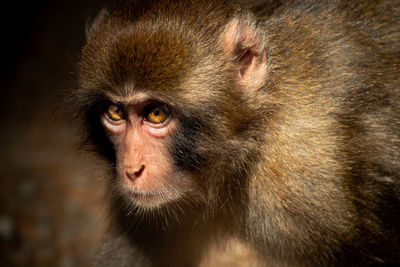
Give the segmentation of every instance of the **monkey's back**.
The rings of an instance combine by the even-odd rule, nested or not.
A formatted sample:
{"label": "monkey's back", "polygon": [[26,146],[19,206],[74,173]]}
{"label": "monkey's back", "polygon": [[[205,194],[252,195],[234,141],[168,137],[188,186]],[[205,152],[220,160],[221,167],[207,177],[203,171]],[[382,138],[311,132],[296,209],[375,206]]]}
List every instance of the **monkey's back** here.
{"label": "monkey's back", "polygon": [[[279,9],[265,22],[270,72],[265,91],[270,105],[276,105],[279,110],[273,119],[275,124],[269,130],[265,152],[267,165],[264,169],[268,180],[278,176],[275,190],[281,190],[286,208],[291,212],[290,219],[281,214],[269,222],[275,230],[282,231],[281,222],[294,220],[293,227],[288,227],[296,237],[290,237],[287,242],[270,236],[272,247],[281,249],[282,253],[292,245],[296,247],[295,258],[319,251],[322,258],[334,257],[340,262],[354,264],[400,261],[400,31],[400,1],[381,1],[377,3],[369,1],[302,1]],[[276,198],[276,193],[268,189],[265,197],[256,197],[259,204],[264,199]],[[282,203],[269,200],[268,209],[275,210],[282,207]],[[275,158],[270,158],[276,150],[281,154]],[[271,166],[286,166],[275,169],[272,173]],[[280,185],[283,178],[285,185]]]}

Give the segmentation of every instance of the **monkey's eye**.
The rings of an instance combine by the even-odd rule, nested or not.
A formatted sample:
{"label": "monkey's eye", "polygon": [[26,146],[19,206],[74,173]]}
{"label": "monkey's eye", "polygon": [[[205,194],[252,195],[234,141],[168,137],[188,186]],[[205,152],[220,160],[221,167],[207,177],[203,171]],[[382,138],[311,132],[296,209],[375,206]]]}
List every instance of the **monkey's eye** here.
{"label": "monkey's eye", "polygon": [[150,105],[146,107],[144,114],[144,119],[149,122],[152,123],[156,124],[160,124],[164,122],[169,118],[170,114],[168,110],[164,105],[160,104],[150,104]]}
{"label": "monkey's eye", "polygon": [[113,121],[120,121],[125,119],[123,110],[117,105],[113,104],[112,104],[108,106],[105,112],[106,116]]}

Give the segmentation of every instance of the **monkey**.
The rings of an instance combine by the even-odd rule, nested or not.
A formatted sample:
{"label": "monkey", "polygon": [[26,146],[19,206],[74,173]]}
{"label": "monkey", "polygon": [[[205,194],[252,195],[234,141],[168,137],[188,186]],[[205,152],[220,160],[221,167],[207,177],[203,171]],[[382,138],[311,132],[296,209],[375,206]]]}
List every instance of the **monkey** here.
{"label": "monkey", "polygon": [[252,266],[384,266],[400,264],[400,1],[343,1],[286,1],[260,13],[238,5],[217,0],[182,1],[168,0],[132,0],[101,12],[88,29],[78,68],[78,88],[71,93],[71,108],[83,124],[82,140],[110,165],[110,175],[107,181],[110,200],[110,226],[102,244],[94,254],[94,266],[201,266],[214,244],[222,244],[231,238],[238,240],[252,252]]}

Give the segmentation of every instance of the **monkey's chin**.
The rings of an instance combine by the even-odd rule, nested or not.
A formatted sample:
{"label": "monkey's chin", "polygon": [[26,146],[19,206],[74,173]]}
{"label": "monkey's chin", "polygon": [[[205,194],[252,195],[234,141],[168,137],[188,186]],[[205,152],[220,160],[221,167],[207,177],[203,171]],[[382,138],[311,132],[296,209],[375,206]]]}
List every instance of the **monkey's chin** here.
{"label": "monkey's chin", "polygon": [[180,198],[180,194],[176,193],[168,192],[168,190],[149,191],[145,191],[135,190],[129,189],[127,193],[130,202],[136,206],[147,209],[156,209],[169,203],[179,198]]}

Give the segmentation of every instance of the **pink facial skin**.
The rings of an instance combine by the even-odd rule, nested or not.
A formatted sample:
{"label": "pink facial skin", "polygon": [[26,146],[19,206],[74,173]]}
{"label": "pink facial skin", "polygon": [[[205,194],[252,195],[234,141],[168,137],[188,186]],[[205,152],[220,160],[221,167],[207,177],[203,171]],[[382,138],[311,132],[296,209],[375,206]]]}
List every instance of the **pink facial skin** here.
{"label": "pink facial skin", "polygon": [[106,130],[116,152],[116,168],[121,189],[136,205],[146,208],[152,208],[180,197],[190,185],[186,184],[189,179],[182,179],[182,173],[175,172],[172,166],[171,158],[168,154],[167,146],[171,135],[177,127],[177,120],[173,114],[169,114],[165,121],[158,123],[154,123],[146,119],[146,110],[153,102],[148,99],[141,97],[137,97],[133,99],[113,101],[124,112],[124,116],[117,120],[113,119],[105,112],[100,115],[101,122]]}

